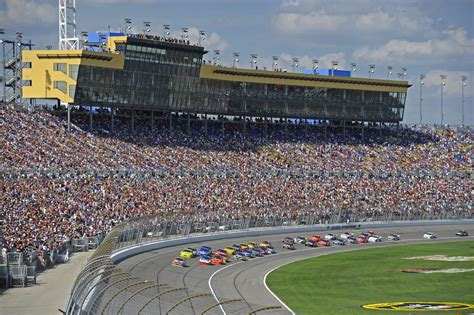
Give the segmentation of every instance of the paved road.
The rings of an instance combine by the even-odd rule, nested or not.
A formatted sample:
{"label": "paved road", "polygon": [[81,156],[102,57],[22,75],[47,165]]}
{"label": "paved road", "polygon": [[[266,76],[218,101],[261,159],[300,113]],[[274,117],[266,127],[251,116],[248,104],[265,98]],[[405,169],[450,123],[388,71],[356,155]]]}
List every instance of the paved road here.
{"label": "paved road", "polygon": [[16,287],[5,290],[0,288],[0,314],[10,315],[42,315],[61,314],[58,309],[64,310],[71,291],[74,280],[93,252],[86,252],[74,253],[68,263],[57,265],[54,269],[49,269],[37,275],[37,284],[32,286],[24,287]]}
{"label": "paved road", "polygon": [[[335,246],[320,248],[306,248],[302,245],[298,245],[295,251],[284,250],[281,246],[281,239],[285,236],[294,237],[298,235],[275,235],[264,237],[274,245],[278,253],[273,255],[252,259],[246,262],[234,262],[225,266],[205,266],[197,264],[197,259],[188,260],[190,267],[186,268],[177,268],[170,265],[172,260],[184,246],[167,248],[149,252],[135,256],[121,262],[119,266],[133,275],[167,284],[174,287],[187,287],[192,292],[214,293],[216,298],[220,301],[231,299],[242,299],[247,303],[248,309],[255,309],[262,306],[281,306],[280,302],[267,290],[264,284],[264,277],[271,270],[281,265],[304,259],[333,253],[385,246],[393,246],[399,244],[426,243],[461,239],[453,235],[460,229],[469,230],[471,236],[462,239],[474,239],[474,225],[469,223],[464,225],[441,225],[417,227],[375,228],[373,230],[384,238],[383,243],[358,245]],[[241,238],[233,240],[222,240],[210,242],[189,244],[194,248],[198,248],[202,245],[207,245],[216,249],[237,243],[255,241],[261,241],[265,239],[247,238]],[[220,309],[216,309],[212,314],[232,313],[236,311],[231,303]],[[435,232],[438,236],[438,240],[425,240],[421,237],[425,231]],[[401,235],[401,240],[396,242],[386,240],[386,236],[390,233],[396,233]],[[278,311],[271,311],[272,314],[289,314],[290,312],[284,308]],[[331,233],[340,234],[341,230],[332,230]],[[309,236],[311,233],[303,233],[302,236]],[[354,235],[362,231],[354,230]],[[320,231],[312,234],[322,235]]]}

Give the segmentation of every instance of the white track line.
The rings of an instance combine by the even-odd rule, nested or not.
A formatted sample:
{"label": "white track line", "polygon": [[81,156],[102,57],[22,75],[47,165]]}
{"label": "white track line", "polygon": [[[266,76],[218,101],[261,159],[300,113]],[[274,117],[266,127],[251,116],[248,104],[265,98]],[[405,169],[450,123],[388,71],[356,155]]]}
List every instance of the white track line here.
{"label": "white track line", "polygon": [[293,315],[297,314],[292,310],[275,294],[267,285],[266,280],[268,275],[275,270],[285,265],[292,263],[293,262],[288,262],[288,263],[281,265],[277,266],[266,273],[263,280],[263,283],[267,291],[281,304]]}
{"label": "white track line", "polygon": [[[244,261],[240,261],[233,264],[230,264],[219,269],[214,272],[210,277],[208,281],[208,285],[214,298],[217,302],[217,303],[221,303],[220,302],[212,286],[211,282],[214,276],[221,271],[226,269],[232,266],[234,266],[243,262]],[[223,314],[225,315],[227,314],[221,304],[219,304],[219,306]]]}

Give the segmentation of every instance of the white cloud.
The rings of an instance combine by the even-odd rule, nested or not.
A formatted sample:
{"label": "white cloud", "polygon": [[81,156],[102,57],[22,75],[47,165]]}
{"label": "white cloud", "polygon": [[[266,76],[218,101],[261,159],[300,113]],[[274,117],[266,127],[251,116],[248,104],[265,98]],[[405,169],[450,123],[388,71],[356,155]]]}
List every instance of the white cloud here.
{"label": "white cloud", "polygon": [[159,1],[157,0],[85,0],[86,3],[94,5],[100,5],[119,4],[145,4],[156,3]]}
{"label": "white cloud", "polygon": [[[2,27],[7,28],[8,25],[16,26],[21,25],[36,25],[40,23],[49,24],[57,23],[57,7],[47,3],[40,3],[39,1],[29,0],[4,0],[4,9],[0,10],[0,22],[2,23]],[[6,32],[11,31],[7,29]]]}
{"label": "white cloud", "polygon": [[274,25],[278,31],[291,34],[302,34],[314,31],[322,32],[320,31],[331,32],[336,31],[347,21],[346,17],[333,15],[328,15],[323,12],[312,12],[307,14],[293,13],[279,13],[274,20]]}
{"label": "white cloud", "polygon": [[395,61],[403,59],[408,61],[407,57],[422,57],[426,56],[447,57],[454,57],[459,56],[474,55],[474,39],[468,37],[467,33],[462,27],[454,30],[450,30],[443,32],[446,38],[442,39],[436,39],[420,42],[394,39],[379,47],[372,49],[368,47],[363,47],[355,51],[353,55],[355,60],[365,60],[377,62],[380,61]]}
{"label": "white cloud", "polygon": [[355,3],[341,0],[328,1],[324,0],[283,0],[280,6],[280,10],[274,15],[273,25],[276,30],[287,34],[303,34],[314,37],[331,39],[332,38],[339,39],[341,34],[352,34],[348,38],[356,39],[361,38],[374,40],[375,36],[384,38],[387,34],[411,38],[418,35],[425,39],[438,33],[433,29],[434,21],[418,8],[419,4],[415,2],[405,4],[405,9],[398,9],[396,3],[390,1],[360,0]]}

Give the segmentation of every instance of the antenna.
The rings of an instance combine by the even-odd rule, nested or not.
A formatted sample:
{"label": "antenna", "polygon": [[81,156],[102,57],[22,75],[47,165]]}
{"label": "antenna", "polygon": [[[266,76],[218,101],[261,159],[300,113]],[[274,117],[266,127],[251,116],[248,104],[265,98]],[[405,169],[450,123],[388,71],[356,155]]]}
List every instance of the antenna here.
{"label": "antenna", "polygon": [[59,0],[59,49],[64,50],[70,50],[79,49],[79,39],[76,35],[76,0]]}

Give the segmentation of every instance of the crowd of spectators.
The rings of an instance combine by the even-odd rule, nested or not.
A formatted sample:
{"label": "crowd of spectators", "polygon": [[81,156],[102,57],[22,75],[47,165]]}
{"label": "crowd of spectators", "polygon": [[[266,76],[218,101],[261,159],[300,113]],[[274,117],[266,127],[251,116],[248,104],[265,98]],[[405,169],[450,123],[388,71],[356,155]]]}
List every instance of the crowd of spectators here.
{"label": "crowd of spectators", "polygon": [[[420,130],[405,128],[379,131],[367,129],[362,139],[359,130],[312,128],[308,131],[303,128],[272,127],[264,137],[259,126],[249,126],[246,134],[239,132],[241,125],[229,125],[223,134],[219,125],[210,123],[206,135],[196,121],[189,134],[177,122],[172,130],[157,122],[152,129],[148,121],[136,121],[132,132],[130,121],[116,119],[113,133],[108,120],[94,119],[94,131],[88,132],[88,118],[77,117],[71,133],[67,132],[64,119],[48,111],[22,111],[5,109],[0,112],[0,217],[3,221],[2,247],[10,251],[59,246],[65,240],[107,232],[118,222],[141,216],[153,216],[180,222],[199,222],[230,218],[253,217],[265,218],[274,216],[283,217],[310,214],[323,218],[342,210],[347,216],[372,217],[383,215],[408,215],[472,214],[472,154],[474,139],[471,128],[460,130],[427,128]],[[111,175],[125,170],[127,175]]]}

